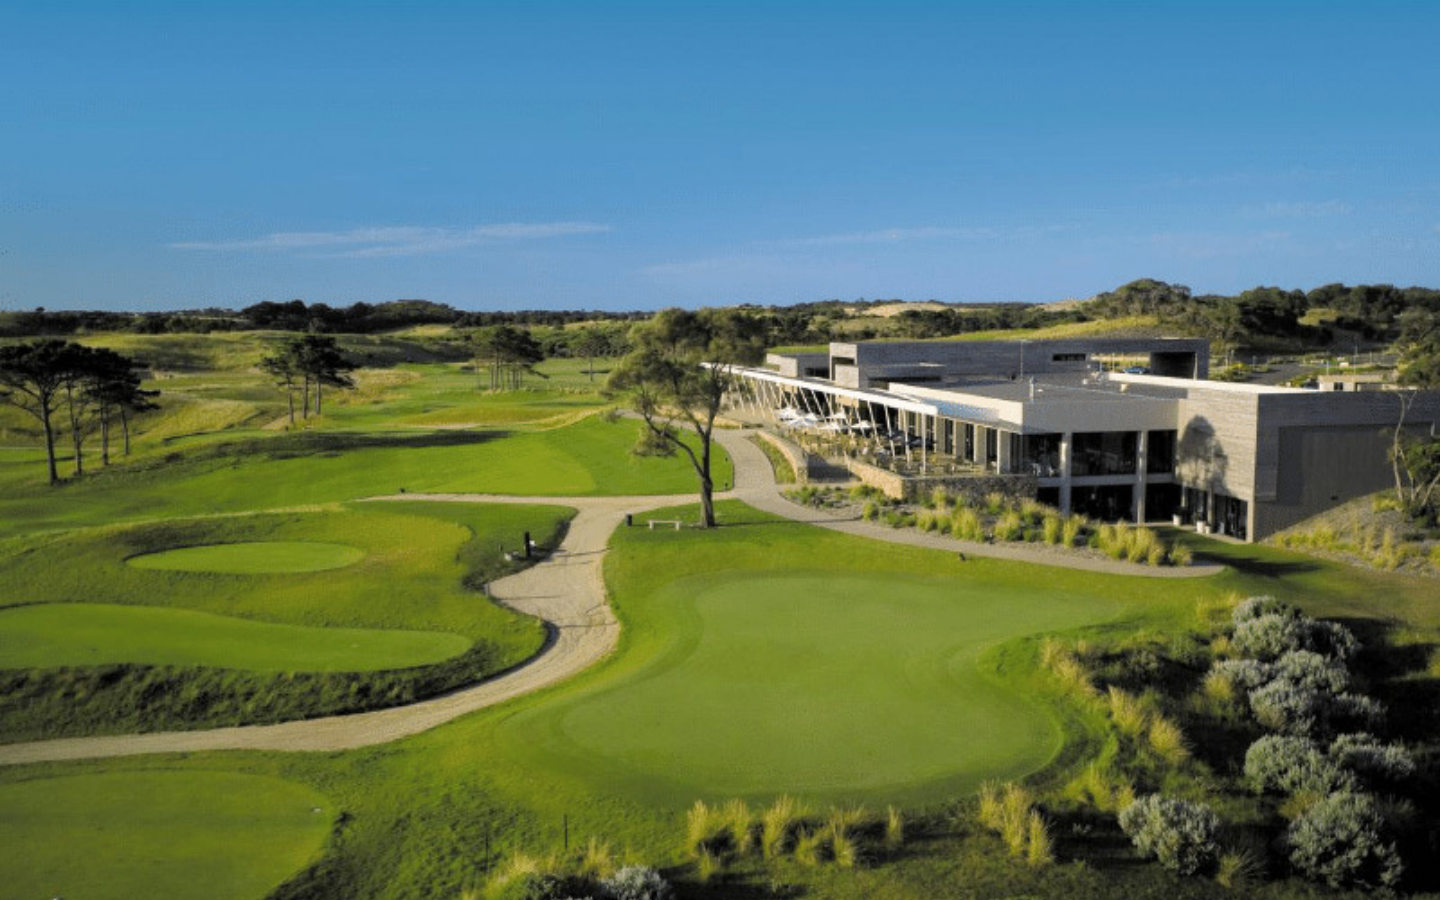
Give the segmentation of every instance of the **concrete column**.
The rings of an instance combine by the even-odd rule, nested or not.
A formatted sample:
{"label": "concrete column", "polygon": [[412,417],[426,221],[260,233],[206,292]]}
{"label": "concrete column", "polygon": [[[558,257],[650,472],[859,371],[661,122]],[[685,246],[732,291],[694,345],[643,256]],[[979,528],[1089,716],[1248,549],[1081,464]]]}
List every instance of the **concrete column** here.
{"label": "concrete column", "polygon": [[1072,495],[1071,452],[1073,432],[1064,432],[1061,437],[1059,452],[1059,466],[1061,475],[1060,494],[1060,508],[1061,512],[1068,515],[1072,510]]}
{"label": "concrete column", "polygon": [[999,473],[1004,474],[1010,473],[1012,464],[1011,455],[1011,442],[1009,433],[996,429],[997,459],[997,469]]}
{"label": "concrete column", "polygon": [[1137,434],[1136,474],[1132,491],[1132,511],[1134,521],[1138,523],[1146,522],[1146,500],[1145,500],[1148,460],[1148,431],[1140,430]]}

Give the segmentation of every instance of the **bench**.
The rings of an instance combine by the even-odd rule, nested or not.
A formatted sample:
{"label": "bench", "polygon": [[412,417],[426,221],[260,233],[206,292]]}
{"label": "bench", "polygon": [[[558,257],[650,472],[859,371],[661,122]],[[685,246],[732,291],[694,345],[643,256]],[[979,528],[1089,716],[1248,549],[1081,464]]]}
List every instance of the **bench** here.
{"label": "bench", "polygon": [[648,525],[650,530],[654,530],[657,525],[665,525],[672,526],[676,530],[680,530],[682,523],[680,520],[649,520]]}

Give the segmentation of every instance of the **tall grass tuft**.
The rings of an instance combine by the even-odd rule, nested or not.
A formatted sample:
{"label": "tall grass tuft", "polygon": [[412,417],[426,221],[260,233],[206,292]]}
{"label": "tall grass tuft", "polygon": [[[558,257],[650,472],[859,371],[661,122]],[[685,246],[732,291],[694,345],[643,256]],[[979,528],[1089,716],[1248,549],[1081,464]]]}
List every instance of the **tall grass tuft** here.
{"label": "tall grass tuft", "polygon": [[1025,531],[1025,524],[1019,512],[1012,510],[1008,510],[1001,515],[992,526],[992,532],[996,541],[1016,541],[1022,539]]}
{"label": "tall grass tuft", "polygon": [[905,838],[905,823],[902,812],[894,806],[888,806],[884,834],[884,846],[886,851],[891,854],[895,853],[903,846]]}
{"label": "tall grass tuft", "polygon": [[784,853],[791,830],[804,813],[800,803],[794,798],[788,795],[782,795],[776,799],[772,805],[761,814],[761,844],[764,857],[768,859],[774,858]]}
{"label": "tall grass tuft", "polygon": [[951,517],[951,534],[958,539],[977,542],[984,542],[986,535],[982,521],[978,513],[970,507],[957,507]]}
{"label": "tall grass tuft", "polygon": [[733,851],[741,856],[747,854],[755,847],[755,838],[753,817],[748,804],[739,799],[731,799],[723,808],[720,813],[725,829],[728,833],[730,844]]}
{"label": "tall grass tuft", "polygon": [[1108,688],[1108,703],[1111,720],[1122,733],[1131,737],[1137,737],[1145,731],[1150,719],[1150,713],[1141,699],[1113,685]]}
{"label": "tall grass tuft", "polygon": [[1064,522],[1058,515],[1051,513],[1044,516],[1042,523],[1042,536],[1045,543],[1051,545],[1060,544],[1064,527]]}
{"label": "tall grass tuft", "polygon": [[1020,857],[1025,854],[1029,835],[1029,815],[1031,811],[1032,799],[1029,791],[1019,785],[1012,783],[1006,785],[1002,801],[1001,835],[1012,857]]}
{"label": "tall grass tuft", "polygon": [[1068,547],[1074,547],[1077,543],[1086,526],[1086,520],[1080,515],[1071,515],[1065,519],[1062,529],[1061,538],[1061,545]]}
{"label": "tall grass tuft", "polygon": [[946,488],[942,486],[936,486],[932,491],[930,499],[930,506],[937,511],[944,512],[948,511],[950,504],[950,495]]}
{"label": "tall grass tuft", "polygon": [[1245,849],[1231,849],[1223,852],[1219,858],[1215,880],[1224,887],[1230,889],[1242,889],[1247,887],[1258,879],[1263,873],[1263,867],[1260,860],[1252,851]]}
{"label": "tall grass tuft", "polygon": [[1054,863],[1054,850],[1047,823],[1037,810],[1031,809],[1028,818],[1028,844],[1026,850],[1026,860],[1031,866],[1038,867]]}
{"label": "tall grass tuft", "polygon": [[823,831],[806,828],[802,827],[796,831],[794,858],[799,864],[809,867],[818,867],[821,861],[821,850],[825,835]]}
{"label": "tall grass tuft", "polygon": [[1173,765],[1178,765],[1188,759],[1190,754],[1185,736],[1179,726],[1164,717],[1156,715],[1150,727],[1149,734],[1150,746],[1160,758]]}
{"label": "tall grass tuft", "polygon": [[997,491],[988,492],[984,499],[984,509],[987,514],[994,516],[1000,515],[1006,508],[1008,504],[1004,494]]}
{"label": "tall grass tuft", "polygon": [[1089,672],[1079,658],[1069,650],[1061,649],[1052,654],[1048,667],[1066,689],[1080,697],[1089,699],[1098,696],[1098,691],[1092,681]]}
{"label": "tall grass tuft", "polygon": [[723,871],[724,862],[721,856],[704,846],[698,855],[696,868],[697,880],[702,884],[707,884],[718,874]]}
{"label": "tall grass tuft", "polygon": [[697,856],[704,850],[711,847],[724,825],[723,818],[702,800],[697,800],[687,814],[687,828],[685,849],[690,853]]}
{"label": "tall grass tuft", "polygon": [[578,867],[579,873],[592,878],[604,878],[612,875],[617,867],[610,845],[592,836],[582,851]]}
{"label": "tall grass tuft", "polygon": [[860,863],[861,855],[857,838],[832,822],[828,830],[828,836],[832,858],[837,866],[841,868],[854,868]]}

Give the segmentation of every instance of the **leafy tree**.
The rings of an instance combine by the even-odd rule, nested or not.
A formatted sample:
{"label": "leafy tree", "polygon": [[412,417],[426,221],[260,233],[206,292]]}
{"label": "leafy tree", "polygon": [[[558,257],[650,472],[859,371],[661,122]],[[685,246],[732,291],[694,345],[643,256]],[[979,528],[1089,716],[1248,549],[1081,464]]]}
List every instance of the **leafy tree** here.
{"label": "leafy tree", "polygon": [[58,340],[46,340],[37,342],[0,347],[0,400],[32,415],[42,426],[47,457],[49,483],[53,485],[59,482],[56,460],[54,417],[68,379],[72,344]]}
{"label": "leafy tree", "polygon": [[487,364],[489,372],[489,387],[491,391],[511,390],[521,388],[525,374],[534,372],[534,366],[545,358],[541,347],[529,331],[506,324],[478,328],[470,337],[477,375],[483,362]]}
{"label": "leafy tree", "polygon": [[353,388],[354,382],[349,373],[358,367],[341,353],[334,338],[316,334],[307,334],[298,341],[298,358],[300,369],[314,389],[316,415],[323,415],[323,387]]}
{"label": "leafy tree", "polygon": [[[715,527],[711,462],[714,422],[733,383],[733,367],[758,363],[764,355],[763,331],[755,318],[739,311],[710,309],[696,312],[668,308],[634,330],[635,347],[610,374],[608,389],[627,398],[644,423],[636,453],[646,455],[686,454],[699,478],[703,527]],[[686,422],[698,437],[698,450],[686,442],[676,422]]]}
{"label": "leafy tree", "polygon": [[97,348],[90,354],[88,371],[85,376],[85,394],[94,406],[100,427],[102,464],[107,466],[110,461],[110,441],[111,423],[118,415],[123,431],[125,456],[130,454],[129,414],[159,408],[149,399],[158,395],[158,391],[141,389],[141,376],[134,360],[104,348]]}
{"label": "leafy tree", "polygon": [[301,387],[304,377],[301,371],[298,355],[289,344],[279,350],[262,358],[260,364],[261,369],[271,376],[276,385],[285,391],[287,400],[290,425],[295,425],[295,391]]}
{"label": "leafy tree", "polygon": [[[1392,439],[1391,452],[1397,499],[1405,511],[1413,516],[1434,522],[1440,516],[1440,439],[1433,434],[1425,436],[1408,433],[1405,421],[1418,396],[1414,390],[1396,392],[1400,408]],[[1397,365],[1399,383],[1420,390],[1440,390],[1440,309],[1411,309],[1401,316],[1401,334],[1395,345],[1400,353]]]}
{"label": "leafy tree", "polygon": [[595,373],[594,366],[594,357],[607,353],[610,343],[605,333],[595,326],[586,326],[574,343],[574,349],[587,360],[587,368],[589,380],[593,381]]}

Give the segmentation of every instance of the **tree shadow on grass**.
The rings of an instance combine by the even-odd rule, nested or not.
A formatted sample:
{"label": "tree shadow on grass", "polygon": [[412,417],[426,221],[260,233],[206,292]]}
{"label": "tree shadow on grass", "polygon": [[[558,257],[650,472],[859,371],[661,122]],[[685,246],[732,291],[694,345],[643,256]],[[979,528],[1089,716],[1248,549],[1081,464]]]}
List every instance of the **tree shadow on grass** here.
{"label": "tree shadow on grass", "polygon": [[1270,557],[1236,547],[1217,551],[1211,548],[1197,549],[1195,553],[1195,562],[1230,566],[1241,573],[1267,579],[1279,579],[1300,574],[1318,571],[1321,567],[1319,563],[1302,560],[1283,560]]}

